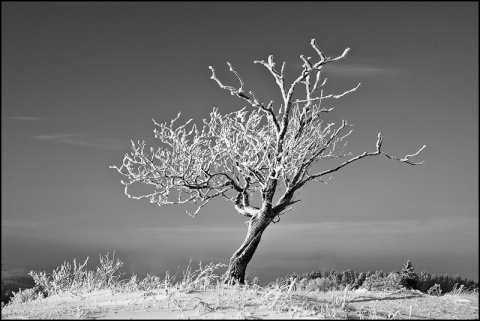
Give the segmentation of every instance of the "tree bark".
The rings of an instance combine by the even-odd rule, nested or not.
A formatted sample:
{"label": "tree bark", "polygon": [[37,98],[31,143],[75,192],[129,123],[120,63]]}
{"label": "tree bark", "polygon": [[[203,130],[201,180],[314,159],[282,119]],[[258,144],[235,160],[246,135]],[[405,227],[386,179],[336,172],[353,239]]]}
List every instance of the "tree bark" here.
{"label": "tree bark", "polygon": [[244,284],[246,268],[253,256],[261,239],[262,234],[272,220],[270,211],[263,210],[251,218],[248,225],[248,229],[246,238],[240,247],[233,255],[230,260],[228,269],[226,273],[225,283],[230,282]]}

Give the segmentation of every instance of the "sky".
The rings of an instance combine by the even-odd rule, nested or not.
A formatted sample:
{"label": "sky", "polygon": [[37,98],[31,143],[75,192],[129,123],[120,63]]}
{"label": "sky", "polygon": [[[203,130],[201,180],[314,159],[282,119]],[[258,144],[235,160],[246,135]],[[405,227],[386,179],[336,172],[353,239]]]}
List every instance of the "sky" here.
{"label": "sky", "polygon": [[479,281],[478,215],[478,105],[478,2],[117,2],[2,2],[1,188],[2,258],[8,265],[2,275],[25,274],[31,270],[50,272],[65,261],[89,259],[89,269],[93,269],[107,252],[124,262],[124,273],[164,275],[198,262],[227,262],[246,237],[245,217],[237,214],[231,203],[221,199],[210,202],[194,219],[186,214],[184,205],[159,206],[124,196],[123,176],[108,166],[121,165],[124,154],[130,152],[131,140],[145,140],[148,146],[157,146],[152,118],[159,123],[170,121],[181,111],[181,120],[199,123],[216,107],[225,114],[245,107],[245,102],[223,90],[210,78],[212,65],[222,83],[238,87],[238,80],[228,69],[227,60],[242,75],[247,91],[253,90],[260,99],[278,101],[278,91],[271,73],[253,60],[265,60],[272,53],[278,66],[285,60],[287,83],[301,73],[301,55],[317,57],[309,42],[313,37],[326,56],[339,57],[347,46],[351,49],[346,58],[325,67],[326,93],[339,94],[361,83],[359,90],[329,104],[335,110],[327,116],[338,124],[344,119],[355,126],[346,146],[353,155],[374,151],[378,132],[384,136],[384,152],[401,157],[427,146],[413,161],[425,161],[418,167],[380,157],[365,158],[336,172],[328,185],[316,181],[303,189],[293,209],[268,227],[246,273],[258,277],[263,283],[288,274],[332,270],[340,271],[399,270],[411,259],[416,272],[456,275]]}

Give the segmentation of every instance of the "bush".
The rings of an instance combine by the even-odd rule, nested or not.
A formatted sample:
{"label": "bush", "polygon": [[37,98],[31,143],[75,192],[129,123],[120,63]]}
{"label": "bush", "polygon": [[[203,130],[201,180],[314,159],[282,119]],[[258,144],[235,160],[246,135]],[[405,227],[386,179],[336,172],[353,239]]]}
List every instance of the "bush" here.
{"label": "bush", "polygon": [[12,292],[14,296],[12,296],[9,304],[13,305],[20,304],[32,301],[40,298],[40,299],[45,297],[42,291],[38,290],[40,289],[36,287],[32,288],[31,288],[23,290],[21,289],[17,292]]}
{"label": "bush", "polygon": [[336,289],[336,282],[328,278],[322,277],[320,278],[312,279],[307,282],[305,290],[314,291],[321,291],[325,292],[330,291],[334,289]]}
{"label": "bush", "polygon": [[363,272],[359,273],[355,280],[353,287],[355,289],[361,287],[364,282],[366,278],[367,273],[366,272]]}
{"label": "bush", "polygon": [[109,288],[116,285],[121,275],[116,273],[124,263],[118,260],[115,264],[114,257],[109,261],[107,252],[104,258],[100,255],[100,265],[95,272],[86,270],[88,260],[88,256],[83,264],[76,264],[75,258],[73,261],[73,270],[71,264],[67,262],[53,270],[51,274],[44,272],[38,272],[31,271],[29,274],[33,279],[38,290],[47,296],[57,294],[66,291],[92,291],[92,290]]}
{"label": "bush", "polygon": [[427,292],[428,295],[436,296],[440,296],[442,292],[442,291],[439,284],[436,284],[430,288]]}
{"label": "bush", "polygon": [[361,287],[370,290],[388,290],[397,288],[400,284],[400,275],[395,273],[391,273],[387,276],[381,276],[385,273],[377,273],[379,274],[374,274],[366,278]]}

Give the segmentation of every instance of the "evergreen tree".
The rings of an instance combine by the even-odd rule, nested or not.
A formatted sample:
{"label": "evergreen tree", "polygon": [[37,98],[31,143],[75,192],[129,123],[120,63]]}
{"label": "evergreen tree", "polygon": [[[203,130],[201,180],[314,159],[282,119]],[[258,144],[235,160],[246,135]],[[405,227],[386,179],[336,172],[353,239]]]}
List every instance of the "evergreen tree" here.
{"label": "evergreen tree", "polygon": [[414,272],[414,268],[412,263],[409,259],[402,269],[400,273],[401,279],[400,284],[404,286],[408,289],[416,289],[417,285],[418,275]]}

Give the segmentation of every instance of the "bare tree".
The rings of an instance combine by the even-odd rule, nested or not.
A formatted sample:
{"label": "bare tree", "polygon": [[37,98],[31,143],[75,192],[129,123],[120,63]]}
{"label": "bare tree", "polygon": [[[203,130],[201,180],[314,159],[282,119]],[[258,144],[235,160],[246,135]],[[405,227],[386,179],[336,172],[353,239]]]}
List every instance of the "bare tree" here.
{"label": "bare tree", "polygon": [[[278,223],[281,215],[290,210],[299,191],[309,182],[320,181],[344,167],[363,158],[380,155],[412,165],[423,164],[411,161],[425,146],[413,154],[400,158],[382,152],[383,137],[378,133],[375,151],[360,154],[323,171],[315,171],[313,165],[323,159],[338,159],[352,155],[344,152],[346,137],[351,134],[350,125],[344,120],[336,128],[334,123],[323,124],[321,115],[334,110],[323,106],[325,100],[340,98],[359,89],[360,83],[354,88],[338,95],[331,94],[325,95],[323,91],[327,80],[322,78],[321,73],[325,65],[345,58],[349,48],[336,58],[326,57],[312,38],[311,45],[320,58],[315,62],[301,55],[303,71],[289,86],[284,82],[285,61],[278,72],[271,54],[266,61],[255,61],[268,69],[279,87],[283,102],[275,109],[273,101],[262,103],[252,91],[245,92],[243,79],[231,64],[227,62],[231,72],[237,77],[240,84],[238,88],[224,84],[217,78],[214,68],[209,67],[212,73],[211,78],[223,89],[247,102],[251,106],[225,115],[220,114],[214,107],[209,120],[204,119],[201,130],[195,125],[185,128],[191,121],[174,128],[174,122],[180,117],[180,113],[169,123],[156,124],[155,137],[161,141],[163,147],[146,149],[145,142],[132,143],[132,152],[125,155],[122,166],[110,166],[126,177],[129,181],[122,181],[127,196],[134,199],[149,198],[151,202],[160,205],[189,203],[195,205],[196,210],[187,214],[195,217],[200,209],[212,199],[220,196],[232,202],[238,213],[249,218],[246,239],[231,258],[225,279],[243,283],[246,268],[259,244],[262,234],[271,222]],[[153,186],[152,192],[146,195],[132,196],[127,188],[135,182]],[[305,97],[293,100],[294,90],[304,87]],[[255,193],[262,203],[258,208],[251,205],[250,200]]]}

